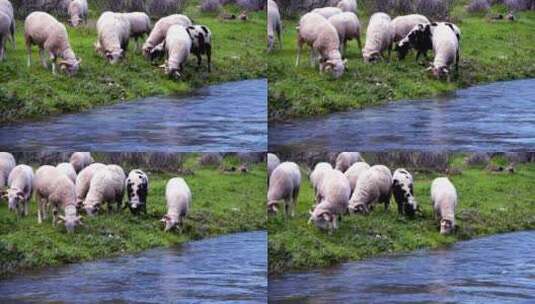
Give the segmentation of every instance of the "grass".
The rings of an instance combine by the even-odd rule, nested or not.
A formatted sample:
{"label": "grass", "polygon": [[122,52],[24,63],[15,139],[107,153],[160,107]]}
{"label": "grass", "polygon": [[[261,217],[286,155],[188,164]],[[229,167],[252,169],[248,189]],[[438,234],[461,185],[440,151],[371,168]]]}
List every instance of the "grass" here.
{"label": "grass", "polygon": [[[268,218],[269,245],[269,274],[274,275],[292,270],[304,270],[316,267],[322,267],[350,260],[359,260],[380,254],[386,254],[409,251],[422,248],[434,248],[451,244],[457,241],[490,234],[535,228],[535,190],[532,182],[535,177],[535,163],[518,165],[516,174],[503,174],[491,173],[480,167],[465,167],[461,157],[456,157],[450,165],[462,169],[462,174],[449,177],[457,190],[459,197],[459,203],[456,214],[458,228],[455,234],[447,236],[440,235],[438,222],[433,220],[430,196],[430,186],[433,179],[442,174],[430,172],[415,174],[415,194],[419,203],[423,208],[423,215],[414,219],[408,219],[397,214],[397,206],[392,198],[388,213],[380,206],[368,216],[358,216],[344,217],[338,230],[330,235],[307,224],[309,210],[313,201],[313,192],[307,177],[302,186],[295,218],[285,220],[281,215]],[[494,162],[503,162],[503,159],[495,159]]]}
{"label": "grass", "polygon": [[[238,20],[226,21],[218,19],[216,15],[199,13],[197,7],[192,5],[184,12],[197,23],[206,25],[213,31],[213,68],[211,73],[207,72],[206,64],[198,71],[195,56],[191,55],[186,66],[183,77],[179,80],[169,79],[157,65],[153,65],[144,59],[140,52],[134,52],[134,44],[131,40],[126,59],[120,64],[110,65],[94,51],[93,44],[96,40],[95,20],[99,12],[91,11],[92,18],[87,27],[77,28],[68,27],[70,42],[77,56],[83,59],[80,72],[73,78],[63,75],[52,76],[51,70],[46,70],[39,64],[37,47],[33,46],[33,64],[31,68],[27,68],[27,59],[23,36],[24,26],[22,21],[18,21],[16,36],[16,50],[7,45],[7,60],[0,63],[0,123],[26,119],[36,119],[63,113],[82,111],[96,106],[120,102],[153,95],[185,94],[201,86],[229,81],[266,77],[266,63],[264,53],[265,28],[266,20],[264,12],[250,13],[248,22],[242,22]],[[228,12],[238,12],[239,8],[227,5]]]}
{"label": "grass", "polygon": [[[409,54],[405,60],[400,63],[394,51],[391,62],[382,62],[375,64],[365,64],[355,41],[348,43],[348,70],[340,79],[334,80],[330,76],[320,75],[317,69],[311,68],[308,60],[309,48],[305,46],[300,67],[295,68],[296,46],[296,20],[284,20],[283,49],[274,51],[268,58],[269,100],[269,120],[284,120],[314,116],[377,104],[389,101],[437,96],[456,89],[478,84],[506,80],[535,77],[535,62],[532,57],[535,47],[532,30],[535,25],[535,11],[518,13],[518,21],[514,22],[503,21],[492,22],[481,15],[468,15],[459,5],[452,13],[452,20],[460,26],[462,33],[460,74],[450,82],[435,80],[425,69],[426,67],[415,62],[415,54]],[[364,28],[367,24],[369,16],[361,14],[359,17]],[[504,11],[505,7],[493,7],[493,11]],[[362,42],[365,43],[365,28],[361,33]],[[428,56],[432,59],[432,51]]]}
{"label": "grass", "polygon": [[[36,202],[32,200],[30,215],[20,220],[12,213],[8,211],[6,202],[0,203],[0,278],[27,269],[84,261],[136,252],[156,246],[168,246],[202,238],[228,233],[265,229],[266,220],[264,204],[266,189],[265,164],[252,165],[248,174],[232,173],[225,173],[215,168],[200,168],[192,157],[184,165],[186,169],[193,170],[194,174],[183,176],[192,190],[192,208],[187,217],[183,234],[176,232],[164,233],[162,225],[159,221],[166,211],[164,194],[166,181],[177,174],[151,172],[149,176],[150,181],[147,216],[134,217],[127,209],[110,215],[104,214],[92,218],[84,217],[85,226],[72,234],[68,234],[63,226],[53,227],[50,220],[40,225],[37,222]],[[237,164],[237,159],[224,159],[228,166]]]}

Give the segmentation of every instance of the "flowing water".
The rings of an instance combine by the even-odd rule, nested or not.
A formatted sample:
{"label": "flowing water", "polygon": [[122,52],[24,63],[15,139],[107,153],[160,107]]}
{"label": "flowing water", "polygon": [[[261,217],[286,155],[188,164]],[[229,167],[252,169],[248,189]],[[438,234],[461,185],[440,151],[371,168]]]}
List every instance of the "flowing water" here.
{"label": "flowing water", "polygon": [[192,242],[172,248],[150,250],[137,255],[126,256],[97,261],[44,269],[34,273],[25,273],[0,282],[0,303],[267,303],[267,232],[256,232],[233,234],[205,240]]}
{"label": "flowing water", "polygon": [[148,151],[189,152],[264,151],[267,147],[267,80],[259,79],[234,82],[210,86],[196,91],[193,95],[185,97],[152,97],[94,109],[80,113],[62,115],[41,121],[16,123],[0,127],[0,149],[12,151],[52,151],[75,150],[108,152],[109,151],[134,151],[143,152]]}
{"label": "flowing water", "polygon": [[337,151],[360,150],[369,151],[402,150],[434,151],[446,149],[452,151],[513,151],[531,149],[535,146],[535,79],[529,79],[495,83],[463,89],[443,97],[429,100],[392,102],[388,104],[315,118],[270,124],[269,131],[269,151],[298,150],[326,150]]}
{"label": "flowing water", "polygon": [[508,303],[535,303],[535,230],[498,235],[458,243],[448,248],[439,250],[422,250],[405,254],[376,258],[358,262],[345,263],[336,267],[308,272],[290,273],[269,280],[269,303],[276,303],[469,303],[501,304]]}

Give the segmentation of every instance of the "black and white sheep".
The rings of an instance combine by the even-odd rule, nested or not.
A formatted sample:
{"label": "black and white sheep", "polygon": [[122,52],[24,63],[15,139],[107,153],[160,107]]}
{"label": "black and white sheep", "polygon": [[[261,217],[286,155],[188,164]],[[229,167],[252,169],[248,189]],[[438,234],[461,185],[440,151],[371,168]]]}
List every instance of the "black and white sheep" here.
{"label": "black and white sheep", "polygon": [[430,22],[428,18],[422,15],[418,14],[411,14],[409,15],[399,16],[393,19],[391,23],[391,27],[393,32],[393,42],[395,43],[401,40],[416,26],[420,24],[429,24]]}
{"label": "black and white sheep", "polygon": [[384,13],[379,12],[372,15],[369,22],[367,30],[365,47],[362,50],[363,57],[365,62],[373,62],[385,57],[383,52],[388,51],[388,58],[390,58],[394,34],[392,29],[390,16]]}
{"label": "black and white sheep", "polygon": [[276,2],[272,0],[268,0],[268,23],[267,27],[268,45],[268,52],[271,52],[275,43],[275,35],[276,33],[279,43],[280,50],[282,48],[282,38],[281,40],[282,25],[281,18],[278,6]]}
{"label": "black and white sheep", "polygon": [[207,26],[203,25],[195,25],[189,26],[186,29],[192,41],[191,51],[197,58],[197,63],[200,68],[202,59],[201,58],[202,55],[206,55],[207,59],[208,67],[208,71],[211,72],[211,64],[212,42],[212,34],[210,30]]}
{"label": "black and white sheep", "polygon": [[443,22],[439,23],[422,23],[417,25],[402,39],[396,44],[396,50],[398,54],[398,59],[403,60],[411,49],[415,49],[417,53],[416,59],[417,61],[422,54],[427,60],[427,52],[433,49],[432,33],[434,30],[434,28],[440,24],[444,24],[452,29],[457,37],[458,42],[460,42],[461,36],[461,32],[459,28],[454,24],[447,22]]}
{"label": "black and white sheep", "polygon": [[276,213],[279,209],[278,206],[281,200],[284,200],[284,208],[286,216],[294,216],[296,206],[301,184],[301,174],[298,165],[292,162],[284,162],[277,166],[271,175],[269,183],[269,187],[267,195],[267,204],[268,212],[272,214]]}
{"label": "black and white sheep", "polygon": [[355,189],[349,201],[349,211],[353,213],[361,213],[368,214],[373,208],[373,203],[383,203],[385,207],[385,212],[388,208],[390,201],[392,189],[392,175],[390,170],[386,167],[382,165],[374,165],[360,175],[356,184]]}
{"label": "black and white sheep", "polygon": [[183,227],[184,220],[191,206],[192,197],[191,190],[183,178],[175,177],[168,181],[165,192],[167,212],[161,220],[165,225],[164,231],[168,231],[175,227],[176,227],[181,231]]}
{"label": "black and white sheep", "polygon": [[128,206],[132,214],[136,215],[142,212],[145,214],[147,213],[146,209],[148,192],[149,182],[148,175],[139,169],[135,169],[130,172],[125,182],[128,201]]}
{"label": "black and white sheep", "polygon": [[455,211],[458,199],[456,190],[453,184],[445,177],[440,177],[433,180],[431,187],[431,199],[433,204],[434,216],[440,218],[440,234],[448,234],[454,231],[455,227]]}
{"label": "black and white sheep", "polygon": [[8,179],[8,188],[4,194],[8,201],[9,209],[16,212],[17,216],[28,216],[28,206],[32,195],[33,187],[33,181],[34,175],[33,170],[30,166],[24,165],[18,165],[11,170]]}
{"label": "black and white sheep", "polygon": [[405,169],[400,168],[394,171],[393,178],[392,191],[398,207],[398,214],[404,214],[410,216],[414,216],[418,208],[418,205],[414,195],[413,184],[414,183],[412,175]]}

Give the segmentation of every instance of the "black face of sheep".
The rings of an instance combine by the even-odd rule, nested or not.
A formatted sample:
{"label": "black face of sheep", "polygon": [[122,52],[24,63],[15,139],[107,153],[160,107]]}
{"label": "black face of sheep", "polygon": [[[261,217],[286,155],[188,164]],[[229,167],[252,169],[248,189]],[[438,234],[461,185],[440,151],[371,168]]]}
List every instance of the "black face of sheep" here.
{"label": "black face of sheep", "polygon": [[395,49],[398,55],[398,59],[400,60],[404,60],[404,59],[410,50],[410,46],[409,43],[398,43],[400,44],[396,44]]}

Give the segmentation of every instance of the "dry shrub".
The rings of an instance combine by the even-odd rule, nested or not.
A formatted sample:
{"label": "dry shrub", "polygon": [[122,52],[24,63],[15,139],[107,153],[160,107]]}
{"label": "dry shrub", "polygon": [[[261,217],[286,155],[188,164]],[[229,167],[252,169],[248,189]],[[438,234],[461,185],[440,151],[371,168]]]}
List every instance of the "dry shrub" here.
{"label": "dry shrub", "polygon": [[323,7],[328,6],[336,6],[338,0],[281,0],[277,2],[281,14],[286,17],[297,17],[301,15],[306,12],[310,11],[315,8]]}
{"label": "dry shrub", "polygon": [[266,0],[236,0],[236,4],[242,8],[246,10],[253,11],[258,11],[264,9],[264,8],[266,4]]}
{"label": "dry shrub", "polygon": [[29,14],[34,11],[42,11],[47,12],[55,16],[60,17],[66,17],[69,0],[10,0],[13,6],[15,11],[14,12],[17,17],[23,19]]}
{"label": "dry shrub", "polygon": [[448,167],[449,156],[447,152],[389,152],[385,153],[377,153],[364,156],[370,164],[381,164],[387,166],[393,171],[398,168],[405,168],[409,170],[416,170],[423,171],[421,170],[432,171],[445,172]]}
{"label": "dry shrub", "polygon": [[218,166],[222,163],[223,159],[222,155],[218,153],[205,153],[200,157],[199,161],[199,165],[204,166]]}
{"label": "dry shrub", "polygon": [[503,1],[505,6],[510,10],[513,11],[522,11],[526,10],[535,9],[535,1],[529,0],[507,0]]}
{"label": "dry shrub", "polygon": [[466,8],[466,11],[470,13],[472,13],[487,12],[490,8],[490,3],[486,0],[472,0]]}
{"label": "dry shrub", "polygon": [[473,153],[471,154],[465,158],[465,164],[469,166],[476,166],[487,165],[490,161],[490,156],[486,153]]}
{"label": "dry shrub", "polygon": [[430,18],[437,19],[446,19],[449,14],[449,10],[453,3],[453,0],[415,0],[415,12],[426,16]]}
{"label": "dry shrub", "polygon": [[203,0],[200,7],[201,12],[219,12],[222,8],[222,6],[219,0]]}

